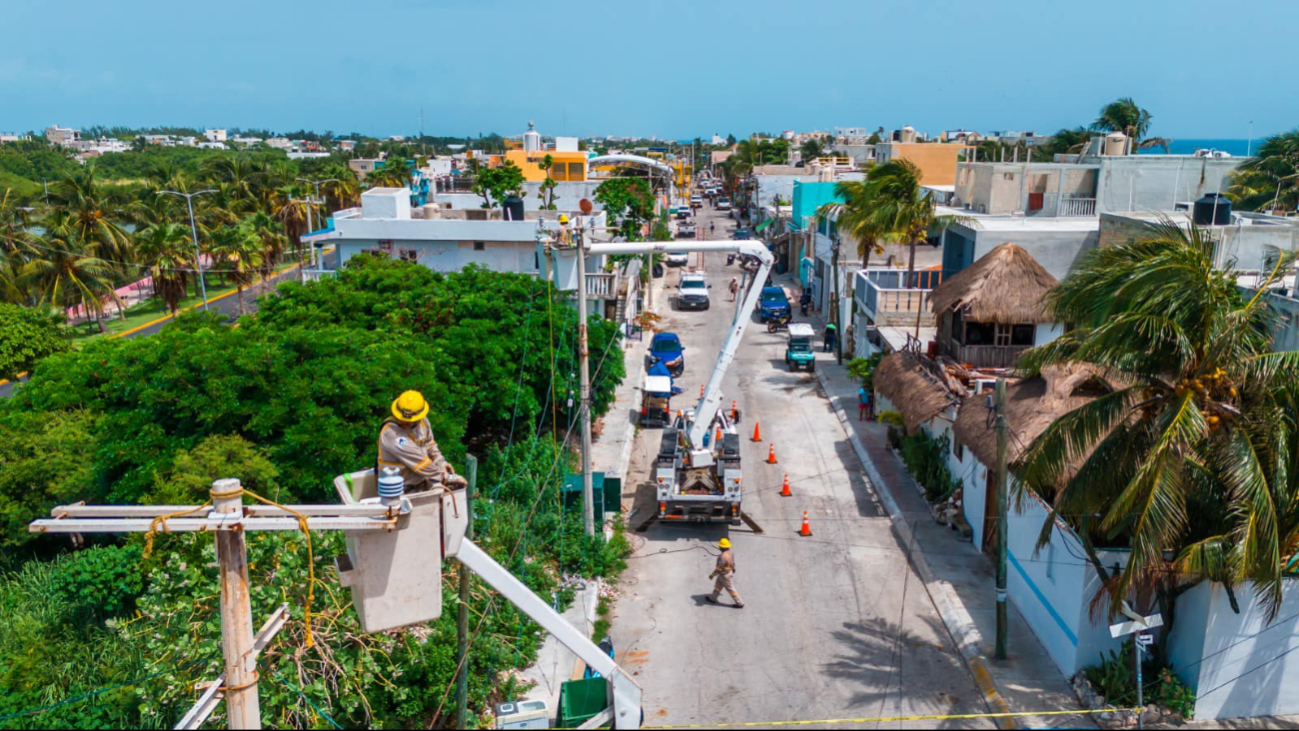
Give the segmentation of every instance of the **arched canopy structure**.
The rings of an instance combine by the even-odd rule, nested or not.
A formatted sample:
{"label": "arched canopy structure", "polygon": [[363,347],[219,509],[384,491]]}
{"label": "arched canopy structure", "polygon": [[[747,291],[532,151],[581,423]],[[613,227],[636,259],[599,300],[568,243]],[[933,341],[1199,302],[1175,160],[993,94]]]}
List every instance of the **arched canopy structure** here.
{"label": "arched canopy structure", "polygon": [[642,156],[622,153],[592,157],[588,162],[590,166],[613,165],[634,165],[647,168],[660,173],[671,176],[673,172],[669,166],[654,159]]}

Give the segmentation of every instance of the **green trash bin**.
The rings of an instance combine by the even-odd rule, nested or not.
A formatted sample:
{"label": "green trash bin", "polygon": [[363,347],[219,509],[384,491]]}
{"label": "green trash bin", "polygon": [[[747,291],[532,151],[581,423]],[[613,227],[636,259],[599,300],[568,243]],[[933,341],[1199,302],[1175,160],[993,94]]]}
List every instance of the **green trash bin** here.
{"label": "green trash bin", "polygon": [[[581,474],[571,474],[566,476],[562,490],[564,510],[582,510],[583,479]],[[607,505],[611,505],[606,501],[607,481],[603,472],[592,472],[592,482],[595,513],[598,521],[602,517]],[[612,506],[617,507],[616,499]]]}
{"label": "green trash bin", "polygon": [[576,728],[602,711],[608,706],[608,687],[606,678],[597,677],[588,679],[567,681],[562,684],[559,703],[559,723],[561,728]]}

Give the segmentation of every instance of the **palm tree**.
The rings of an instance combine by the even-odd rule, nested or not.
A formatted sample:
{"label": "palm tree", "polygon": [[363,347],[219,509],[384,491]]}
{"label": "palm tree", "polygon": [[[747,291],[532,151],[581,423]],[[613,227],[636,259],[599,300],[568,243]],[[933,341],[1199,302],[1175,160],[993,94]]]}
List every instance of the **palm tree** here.
{"label": "palm tree", "polygon": [[321,186],[328,210],[335,211],[359,205],[360,183],[354,171],[345,165],[337,164],[331,164],[322,173],[322,177],[333,180]]}
{"label": "palm tree", "polygon": [[141,263],[149,269],[154,289],[172,315],[176,314],[180,300],[185,297],[189,269],[194,269],[194,261],[190,238],[190,232],[187,226],[175,223],[164,223],[151,226],[135,235],[136,254]]}
{"label": "palm tree", "polygon": [[225,186],[226,194],[231,202],[240,202],[245,204],[244,209],[256,206],[260,198],[259,191],[267,170],[245,154],[235,155],[224,155],[208,158],[201,167],[201,173],[204,179],[214,185]]}
{"label": "palm tree", "polygon": [[243,291],[263,263],[263,243],[249,223],[241,223],[234,226],[225,226],[214,232],[209,247],[214,259],[220,262],[228,272],[237,289],[238,306],[240,315],[245,313]]}
{"label": "palm tree", "polygon": [[[1198,228],[1184,230],[1167,220],[1128,244],[1093,251],[1050,295],[1049,307],[1055,319],[1075,327],[1057,340],[1029,351],[1020,365],[1033,373],[1050,364],[1091,363],[1117,387],[1060,418],[1030,444],[1017,465],[1018,491],[1032,490],[1053,506],[1042,536],[1048,539],[1054,519],[1063,518],[1076,528],[1114,610],[1143,589],[1156,588],[1165,607],[1190,582],[1209,579],[1231,586],[1248,580],[1273,616],[1280,604],[1282,575],[1299,542],[1299,352],[1272,353],[1269,331],[1273,317],[1262,293],[1288,270],[1289,260],[1278,261],[1264,285],[1249,300],[1241,295],[1232,273],[1214,268],[1214,240]],[[1095,539],[1126,544],[1131,549],[1127,565],[1111,576],[1090,546]]]}
{"label": "palm tree", "polygon": [[383,166],[376,169],[368,174],[365,182],[368,187],[390,187],[397,188],[409,186],[411,174],[405,163],[394,155],[389,155]]}
{"label": "palm tree", "polygon": [[74,171],[66,178],[60,180],[50,187],[49,205],[52,209],[65,212],[70,218],[69,222],[75,229],[75,239],[88,245],[97,256],[127,262],[130,258],[130,235],[121,224],[127,217],[125,213],[125,201],[121,195],[106,191],[98,180],[94,164],[89,162],[85,167]]}
{"label": "palm tree", "polygon": [[835,185],[835,194],[845,202],[841,204],[832,204],[824,213],[835,216],[837,227],[841,234],[847,234],[857,241],[858,247],[857,251],[863,271],[868,270],[871,256],[883,254],[884,231],[879,230],[874,214],[877,203],[871,198],[871,191],[865,181],[842,181]]}
{"label": "palm tree", "polygon": [[1235,204],[1246,210],[1296,210],[1299,206],[1299,128],[1267,138],[1258,149],[1256,156],[1245,161],[1234,173],[1227,193]]}
{"label": "palm tree", "polygon": [[262,244],[262,266],[261,270],[263,277],[268,277],[272,268],[283,258],[288,239],[284,232],[284,226],[269,215],[265,213],[258,212],[246,217],[245,222],[252,230]]}
{"label": "palm tree", "polygon": [[869,227],[879,238],[896,238],[909,246],[908,273],[914,273],[916,246],[927,239],[931,232],[965,221],[964,217],[938,214],[934,200],[921,186],[922,172],[912,161],[898,159],[872,169],[866,181],[862,194],[872,207]]}
{"label": "palm tree", "polygon": [[67,211],[56,210],[44,220],[45,233],[29,242],[31,254],[20,270],[20,281],[34,290],[37,301],[60,310],[79,304],[83,306],[88,315],[93,314],[103,331],[104,300],[113,300],[121,309],[121,300],[113,290],[114,272],[111,264],[93,255],[93,245],[81,236],[82,226],[78,219]]}
{"label": "palm tree", "polygon": [[1149,111],[1142,108],[1130,97],[1124,97],[1108,104],[1102,108],[1097,119],[1093,124],[1094,129],[1104,131],[1115,131],[1124,133],[1131,141],[1129,152],[1138,148],[1145,149],[1161,145],[1167,153],[1170,140],[1163,138],[1146,138],[1152,122],[1152,116]]}

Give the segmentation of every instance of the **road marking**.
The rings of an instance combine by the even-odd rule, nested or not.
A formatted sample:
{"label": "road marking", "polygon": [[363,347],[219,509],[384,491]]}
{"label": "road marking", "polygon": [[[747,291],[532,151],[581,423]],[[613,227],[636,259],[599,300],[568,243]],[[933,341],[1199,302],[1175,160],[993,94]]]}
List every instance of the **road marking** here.
{"label": "road marking", "polygon": [[[28,375],[28,371],[23,372],[19,373],[14,377],[18,380],[21,381],[22,378]],[[0,386],[10,383],[9,379],[0,380]]]}
{"label": "road marking", "polygon": [[749,722],[660,725],[642,725],[641,728],[650,729],[736,728],[747,727],[768,727],[810,725],[827,725],[873,723],[886,723],[908,721],[926,721],[1009,718],[1013,717],[1083,715],[1106,713],[1135,713],[1141,709],[1131,708],[1100,708],[1056,711],[984,713],[919,715],[884,717]]}
{"label": "road marking", "polygon": [[[109,339],[125,337],[162,322],[172,319],[174,315],[169,314],[112,336]],[[206,305],[238,293],[238,289],[235,289],[208,299]],[[296,263],[274,273],[271,277],[272,279],[293,270],[301,265]],[[204,305],[203,301],[179,310],[176,314],[189,311]],[[270,280],[264,277],[248,288],[263,284]]]}

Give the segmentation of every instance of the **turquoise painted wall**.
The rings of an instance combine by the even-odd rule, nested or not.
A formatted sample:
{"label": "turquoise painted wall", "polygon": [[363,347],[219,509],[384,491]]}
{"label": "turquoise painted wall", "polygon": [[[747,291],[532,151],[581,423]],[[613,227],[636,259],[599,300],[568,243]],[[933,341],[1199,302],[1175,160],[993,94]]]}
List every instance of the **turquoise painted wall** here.
{"label": "turquoise painted wall", "polygon": [[835,182],[806,182],[794,181],[792,200],[792,222],[796,228],[801,230],[804,226],[804,219],[815,214],[820,207],[829,203],[844,202],[834,192]]}

